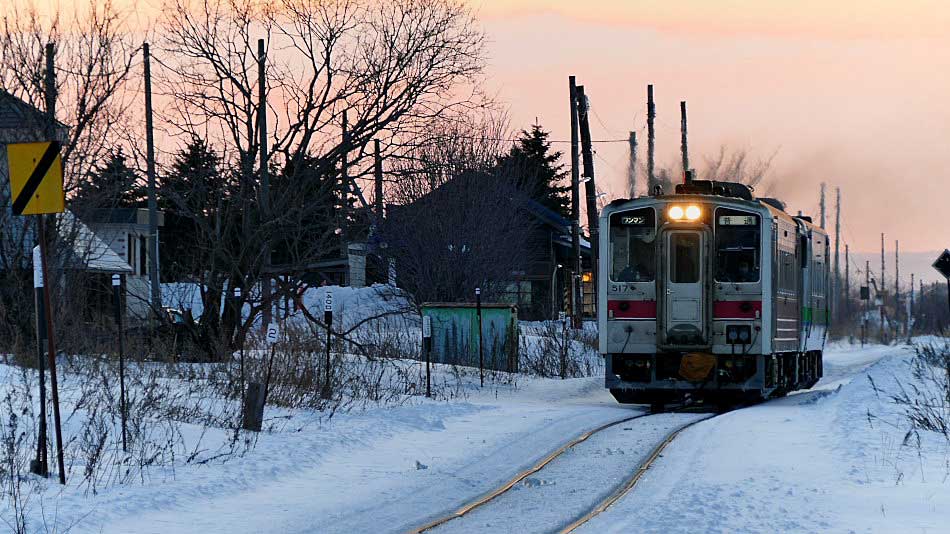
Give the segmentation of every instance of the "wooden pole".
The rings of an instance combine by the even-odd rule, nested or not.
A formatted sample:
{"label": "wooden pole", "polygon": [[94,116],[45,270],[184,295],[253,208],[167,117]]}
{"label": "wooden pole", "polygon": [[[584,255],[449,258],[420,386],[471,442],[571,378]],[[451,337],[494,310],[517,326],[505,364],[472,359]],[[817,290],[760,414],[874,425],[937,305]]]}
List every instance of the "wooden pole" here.
{"label": "wooden pole", "polygon": [[886,302],[885,295],[885,255],[884,244],[885,234],[881,233],[881,279],[879,285],[879,292],[881,300],[880,309],[880,341],[882,344],[886,342],[885,327],[885,306]]}
{"label": "wooden pole", "polygon": [[870,273],[869,260],[866,260],[866,266],[865,273],[866,277],[865,286],[868,292],[868,298],[865,302],[864,311],[864,315],[862,323],[862,347],[864,346],[867,336],[867,327],[870,311],[870,302],[871,298],[870,287]]}
{"label": "wooden pole", "polygon": [[840,320],[841,286],[840,263],[840,230],[841,200],[840,187],[836,187],[836,202],[835,225],[834,271],[832,316],[836,321]]}
{"label": "wooden pole", "polygon": [[647,167],[648,189],[648,194],[653,196],[656,183],[655,172],[655,109],[653,85],[651,83],[647,88],[647,106],[648,144]]}
{"label": "wooden pole", "polygon": [[[259,102],[258,116],[260,161],[260,199],[261,217],[262,221],[268,221],[270,216],[269,180],[267,134],[266,68],[266,60],[265,39],[258,39],[258,62],[259,78],[258,82]],[[270,240],[265,238],[264,264],[261,295],[263,307],[262,314],[262,328],[265,333],[272,320],[272,313],[271,294],[272,290],[269,269],[271,262]]]}
{"label": "wooden pole", "polygon": [[583,86],[577,86],[579,122],[582,150],[586,200],[592,259],[592,291],[595,313],[597,306],[597,290],[599,250],[599,227],[593,156],[588,114],[589,107]]}
{"label": "wooden pole", "polygon": [[636,188],[637,190],[637,141],[636,132],[630,131],[628,140],[630,153],[629,157],[628,180],[628,196],[632,199],[637,197]]}
{"label": "wooden pole", "polygon": [[909,313],[907,314],[906,325],[906,330],[908,342],[912,339],[912,331],[915,302],[915,289],[914,282],[915,276],[913,272],[910,277],[909,300]]}
{"label": "wooden pole", "polygon": [[688,152],[687,112],[687,108],[685,100],[680,102],[681,120],[681,151],[684,182],[685,184],[687,173],[690,170]]}
{"label": "wooden pole", "polygon": [[823,230],[826,226],[826,211],[825,192],[826,186],[823,181],[820,186],[820,226]]}
{"label": "wooden pole", "polygon": [[[53,325],[53,309],[51,305],[50,291],[51,279],[49,279],[46,220],[46,215],[38,215],[39,243],[41,255],[42,273],[44,284],[44,308],[46,312],[46,320],[50,382],[54,416],[54,427],[57,446],[57,457],[59,473],[59,480],[62,485],[66,484],[61,425],[61,420],[56,367],[55,332]],[[48,133],[51,140],[57,140],[56,115],[55,106],[57,94],[54,65],[55,48],[53,43],[46,43],[46,68],[45,87],[48,124]]]}
{"label": "wooden pole", "polygon": [[901,303],[899,285],[899,240],[895,240],[895,290],[894,303],[895,307],[894,322],[894,339],[896,340],[899,333],[899,329],[901,314]]}
{"label": "wooden pole", "polygon": [[374,174],[375,196],[375,208],[377,221],[382,221],[384,213],[384,199],[383,176],[383,166],[382,161],[380,140],[376,139],[374,142]]}
{"label": "wooden pole", "polygon": [[151,87],[150,58],[149,44],[144,42],[143,47],[146,132],[146,161],[147,165],[148,217],[149,233],[148,256],[150,292],[152,313],[150,314],[151,324],[155,325],[155,317],[161,312],[162,304],[159,265],[159,246],[156,179],[154,138],[153,127],[153,113]]}
{"label": "wooden pole", "polygon": [[571,116],[571,221],[573,261],[571,307],[573,318],[573,326],[578,329],[582,324],[583,311],[582,261],[580,250],[580,189],[579,142],[579,132],[577,108],[576,78],[570,75],[569,80],[570,112]]}

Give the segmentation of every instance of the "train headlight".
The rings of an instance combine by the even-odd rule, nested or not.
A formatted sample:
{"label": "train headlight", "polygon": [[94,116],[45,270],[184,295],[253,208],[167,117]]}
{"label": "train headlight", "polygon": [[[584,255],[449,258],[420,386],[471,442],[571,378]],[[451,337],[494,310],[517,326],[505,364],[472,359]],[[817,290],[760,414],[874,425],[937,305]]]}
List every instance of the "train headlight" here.
{"label": "train headlight", "polygon": [[686,208],[685,213],[687,220],[691,221],[695,221],[699,219],[701,215],[701,210],[699,206],[695,205],[691,205]]}
{"label": "train headlight", "polygon": [[682,220],[685,214],[684,210],[681,206],[675,205],[668,210],[668,215],[671,220]]}

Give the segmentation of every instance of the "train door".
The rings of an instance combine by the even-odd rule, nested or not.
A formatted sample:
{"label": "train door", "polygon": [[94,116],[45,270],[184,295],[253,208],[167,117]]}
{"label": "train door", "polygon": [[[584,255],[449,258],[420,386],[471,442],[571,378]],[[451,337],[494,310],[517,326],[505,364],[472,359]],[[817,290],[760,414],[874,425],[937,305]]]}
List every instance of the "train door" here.
{"label": "train door", "polygon": [[707,263],[707,236],[702,230],[670,230],[664,236],[666,272],[662,279],[665,286],[661,288],[663,314],[662,334],[666,345],[705,345],[707,336],[706,313],[708,305],[705,292],[707,271],[704,267]]}

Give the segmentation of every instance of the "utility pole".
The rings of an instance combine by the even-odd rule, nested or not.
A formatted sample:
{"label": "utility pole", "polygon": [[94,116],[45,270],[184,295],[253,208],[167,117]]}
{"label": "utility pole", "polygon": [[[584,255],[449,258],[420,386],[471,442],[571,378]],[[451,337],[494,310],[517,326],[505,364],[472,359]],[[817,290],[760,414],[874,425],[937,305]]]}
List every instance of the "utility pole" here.
{"label": "utility pole", "polygon": [[647,103],[648,147],[647,175],[648,183],[648,195],[653,195],[655,184],[656,186],[655,171],[655,108],[653,86],[651,83],[647,88],[647,95],[648,99]]}
{"label": "utility pole", "polygon": [[844,245],[844,311],[845,317],[851,318],[851,257],[850,252],[848,249],[848,245],[846,242]]}
{"label": "utility pole", "polygon": [[820,226],[823,230],[826,226],[826,212],[825,205],[826,207],[825,198],[825,194],[826,184],[822,181],[820,191]]}
{"label": "utility pole", "polygon": [[899,267],[899,240],[895,240],[895,291],[894,302],[895,306],[894,323],[894,339],[896,340],[899,334],[899,329],[901,314],[901,305],[899,285],[899,278],[900,274]]}
{"label": "utility pole", "polygon": [[689,165],[688,148],[687,121],[687,112],[686,101],[680,101],[681,121],[681,148],[682,156],[683,176],[685,181],[686,174],[690,169]]}
{"label": "utility pole", "polygon": [[871,299],[870,286],[870,273],[869,260],[866,260],[866,266],[865,273],[866,277],[865,286],[868,292],[868,299],[865,300],[864,313],[862,324],[862,346],[863,346],[867,337],[867,329],[870,311],[870,303]]}
{"label": "utility pole", "polygon": [[159,266],[159,241],[157,215],[157,199],[154,144],[152,99],[150,65],[150,51],[148,43],[143,43],[145,101],[147,178],[149,241],[148,245],[151,306],[152,310],[150,323],[155,325],[155,319],[160,312],[162,305]]}
{"label": "utility pole", "polygon": [[910,277],[909,300],[909,308],[906,323],[906,328],[908,343],[912,338],[912,327],[915,304],[915,294],[914,283],[915,275],[912,273]]}
{"label": "utility pole", "polygon": [[[261,186],[259,199],[262,223],[268,221],[270,216],[269,203],[269,184],[266,115],[267,110],[266,95],[266,55],[264,39],[258,39],[259,98],[259,107],[258,114]],[[265,244],[262,283],[262,328],[265,333],[272,320],[272,311],[271,294],[272,290],[269,270],[271,265],[271,257],[270,240],[265,237]]]}
{"label": "utility pole", "polygon": [[835,236],[834,269],[833,302],[832,314],[836,321],[840,319],[841,286],[840,265],[840,220],[841,202],[840,187],[836,187],[836,203]]}
{"label": "utility pole", "polygon": [[885,306],[886,302],[885,297],[885,253],[884,244],[885,234],[881,233],[881,278],[879,286],[879,290],[881,303],[880,306],[880,340],[883,345],[886,342],[885,329]]}
{"label": "utility pole", "polygon": [[377,225],[383,220],[384,211],[383,169],[380,140],[376,139],[374,142],[374,164],[375,206]]}
{"label": "utility pole", "polygon": [[632,131],[629,134],[629,146],[630,152],[628,174],[628,197],[632,199],[637,197],[636,191],[637,187],[637,143],[636,132]]}
{"label": "utility pole", "polygon": [[[53,325],[53,311],[50,295],[50,287],[53,281],[49,277],[46,222],[47,215],[37,215],[38,223],[38,238],[40,249],[42,278],[44,282],[44,307],[46,318],[48,357],[48,363],[50,375],[50,383],[54,420],[54,430],[57,448],[57,464],[59,471],[59,479],[61,486],[66,484],[63,444],[61,426],[61,420],[56,363],[55,332]],[[53,43],[46,43],[46,68],[45,87],[46,107],[48,123],[47,132],[51,141],[57,141],[56,114],[55,107],[57,95],[54,64],[55,48]]]}
{"label": "utility pole", "polygon": [[582,264],[580,251],[579,226],[580,179],[579,156],[579,132],[577,108],[576,78],[570,75],[569,80],[570,111],[571,117],[571,224],[573,263],[571,305],[574,328],[580,328],[582,320],[583,294],[582,275]]}
{"label": "utility pole", "polygon": [[599,257],[599,227],[592,147],[588,116],[589,104],[582,85],[577,87],[580,136],[581,138],[588,221],[592,258],[592,290],[595,313],[597,308],[597,288]]}
{"label": "utility pole", "polygon": [[348,162],[349,135],[348,116],[347,109],[344,109],[342,113],[342,123],[341,176],[341,195],[340,226],[341,252],[342,258],[346,259],[344,270],[344,284],[349,285],[350,272],[348,258],[348,239],[346,228],[348,219],[349,203],[349,185]]}

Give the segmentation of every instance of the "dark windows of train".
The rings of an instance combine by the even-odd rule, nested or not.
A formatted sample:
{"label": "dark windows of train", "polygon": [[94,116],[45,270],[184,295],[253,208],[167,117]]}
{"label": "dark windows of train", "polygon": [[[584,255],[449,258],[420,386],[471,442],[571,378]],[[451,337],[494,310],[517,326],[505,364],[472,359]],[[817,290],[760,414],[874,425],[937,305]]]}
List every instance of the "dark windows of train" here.
{"label": "dark windows of train", "polygon": [[696,233],[677,232],[670,235],[670,275],[672,283],[698,283],[700,276],[700,255],[701,251],[700,244],[700,235]]}
{"label": "dark windows of train", "polygon": [[715,279],[719,282],[748,283],[760,281],[760,219],[758,215],[733,209],[720,208],[716,210],[715,231],[715,240],[716,256]]}
{"label": "dark windows of train", "polygon": [[640,208],[642,209],[613,213],[610,218],[610,279],[615,282],[653,282],[655,278],[656,252],[656,216],[653,208]]}

